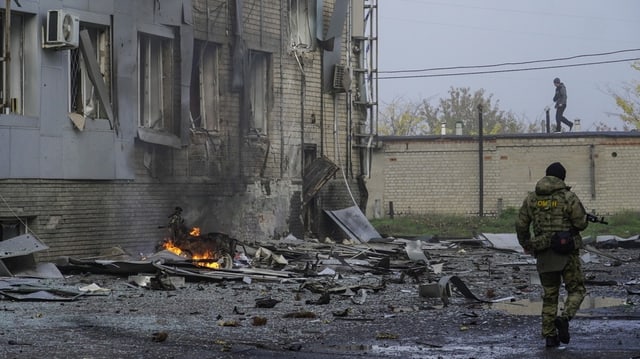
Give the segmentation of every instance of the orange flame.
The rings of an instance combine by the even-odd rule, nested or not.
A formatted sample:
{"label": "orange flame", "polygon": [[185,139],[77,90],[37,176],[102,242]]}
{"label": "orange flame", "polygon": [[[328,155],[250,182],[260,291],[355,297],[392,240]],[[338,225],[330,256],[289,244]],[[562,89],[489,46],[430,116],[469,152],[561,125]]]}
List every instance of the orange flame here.
{"label": "orange flame", "polygon": [[196,265],[213,269],[218,269],[220,268],[220,264],[216,262],[210,261],[207,260],[214,259],[215,257],[212,252],[209,251],[203,254],[193,255],[192,258],[195,262],[196,260]]}
{"label": "orange flame", "polygon": [[163,243],[163,248],[171,252],[180,256],[186,257],[186,255],[179,247],[175,246],[173,242],[169,240],[168,240]]}
{"label": "orange flame", "polygon": [[[197,266],[205,267],[212,269],[219,269],[221,265],[217,262],[213,261],[216,257],[214,253],[210,251],[204,253],[192,254],[191,258]],[[168,240],[163,243],[163,248],[173,253],[183,257],[188,257],[188,254],[180,248],[174,244],[171,240]]]}
{"label": "orange flame", "polygon": [[200,228],[198,227],[193,227],[189,234],[192,236],[200,236]]}

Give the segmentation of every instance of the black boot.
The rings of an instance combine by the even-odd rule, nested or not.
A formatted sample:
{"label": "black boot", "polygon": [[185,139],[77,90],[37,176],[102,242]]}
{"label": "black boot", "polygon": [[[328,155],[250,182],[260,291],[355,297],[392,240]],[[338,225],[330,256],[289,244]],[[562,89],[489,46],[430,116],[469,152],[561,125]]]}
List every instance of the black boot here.
{"label": "black boot", "polygon": [[563,343],[568,344],[570,340],[569,326],[569,322],[568,318],[564,317],[558,317],[554,320],[554,324],[558,331],[558,336],[559,340]]}
{"label": "black boot", "polygon": [[553,347],[557,347],[561,344],[557,335],[553,335],[555,336],[550,336],[546,337],[546,347],[550,348]]}

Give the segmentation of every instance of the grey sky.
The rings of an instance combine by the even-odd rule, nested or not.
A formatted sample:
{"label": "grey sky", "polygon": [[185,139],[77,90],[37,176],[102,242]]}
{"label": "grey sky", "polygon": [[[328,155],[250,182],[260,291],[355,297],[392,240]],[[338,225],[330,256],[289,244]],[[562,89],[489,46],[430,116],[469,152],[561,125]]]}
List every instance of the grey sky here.
{"label": "grey sky", "polygon": [[[568,104],[565,116],[571,120],[578,118],[582,120],[582,130],[595,130],[595,124],[603,122],[621,130],[623,122],[608,114],[619,112],[608,91],[621,89],[624,83],[633,79],[640,80],[640,73],[630,67],[632,61],[595,65],[528,71],[456,76],[397,79],[381,79],[385,77],[408,75],[416,76],[457,72],[452,70],[411,73],[384,73],[384,71],[423,69],[441,67],[487,65],[538,60],[543,60],[640,48],[640,0],[538,0],[534,1],[514,0],[382,0],[378,2],[379,40],[379,99],[381,108],[396,98],[414,101],[426,98],[433,102],[448,96],[449,87],[469,87],[473,91],[484,88],[502,110],[510,111],[531,123],[544,120],[544,107],[553,105],[552,98],[554,93],[553,78],[558,77],[566,84],[568,95]],[[578,58],[572,60],[483,69],[469,69],[457,70],[462,72],[551,66],[640,58],[640,50],[603,56]]]}

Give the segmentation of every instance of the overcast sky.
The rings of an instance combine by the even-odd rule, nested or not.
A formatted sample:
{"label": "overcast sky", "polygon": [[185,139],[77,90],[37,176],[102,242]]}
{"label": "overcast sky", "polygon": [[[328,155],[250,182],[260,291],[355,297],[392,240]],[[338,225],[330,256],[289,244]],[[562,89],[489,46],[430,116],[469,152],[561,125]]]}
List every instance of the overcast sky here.
{"label": "overcast sky", "polygon": [[[378,23],[379,52],[378,57],[380,109],[395,99],[414,101],[428,99],[435,104],[439,98],[446,98],[450,87],[468,87],[473,91],[485,89],[487,95],[491,94],[501,110],[510,111],[528,123],[538,123],[544,120],[544,107],[553,105],[552,99],[554,94],[553,78],[558,77],[566,84],[568,95],[568,105],[564,115],[571,120],[580,118],[582,130],[595,130],[596,124],[603,122],[622,130],[622,122],[616,117],[607,114],[619,112],[608,91],[621,89],[624,83],[633,79],[640,80],[640,72],[630,68],[632,61],[548,69],[471,75],[432,77],[416,77],[429,75],[571,65],[583,63],[615,61],[640,57],[640,0],[528,0],[439,0],[380,0],[378,4]],[[615,54],[579,57],[571,60],[534,63],[511,66],[403,73],[387,73],[387,71],[432,69],[442,67],[475,66],[554,59],[611,52],[620,52]],[[406,79],[383,79],[394,76],[414,76]],[[554,110],[550,115],[554,124]]]}

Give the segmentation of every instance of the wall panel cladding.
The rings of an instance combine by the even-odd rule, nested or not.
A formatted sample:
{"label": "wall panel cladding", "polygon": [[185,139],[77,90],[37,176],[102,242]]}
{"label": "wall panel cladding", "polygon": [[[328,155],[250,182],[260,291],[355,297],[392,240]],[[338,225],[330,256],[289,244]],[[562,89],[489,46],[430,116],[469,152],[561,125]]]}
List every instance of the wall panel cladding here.
{"label": "wall panel cladding", "polygon": [[482,210],[485,215],[493,215],[506,208],[518,208],[528,192],[533,190],[538,180],[544,176],[546,167],[554,161],[561,162],[567,170],[566,182],[578,195],[587,209],[606,214],[610,214],[625,210],[640,210],[640,169],[640,134],[633,132],[621,133],[594,133],[557,136],[533,135],[490,137],[483,145],[482,178],[479,173],[480,163],[478,139],[449,137],[380,137],[381,144],[374,154],[374,173],[368,181],[369,195],[367,214],[371,218],[377,209],[373,207],[376,200],[386,216],[392,201],[395,214],[419,214],[440,213],[477,215],[480,211],[480,189],[482,185]]}

